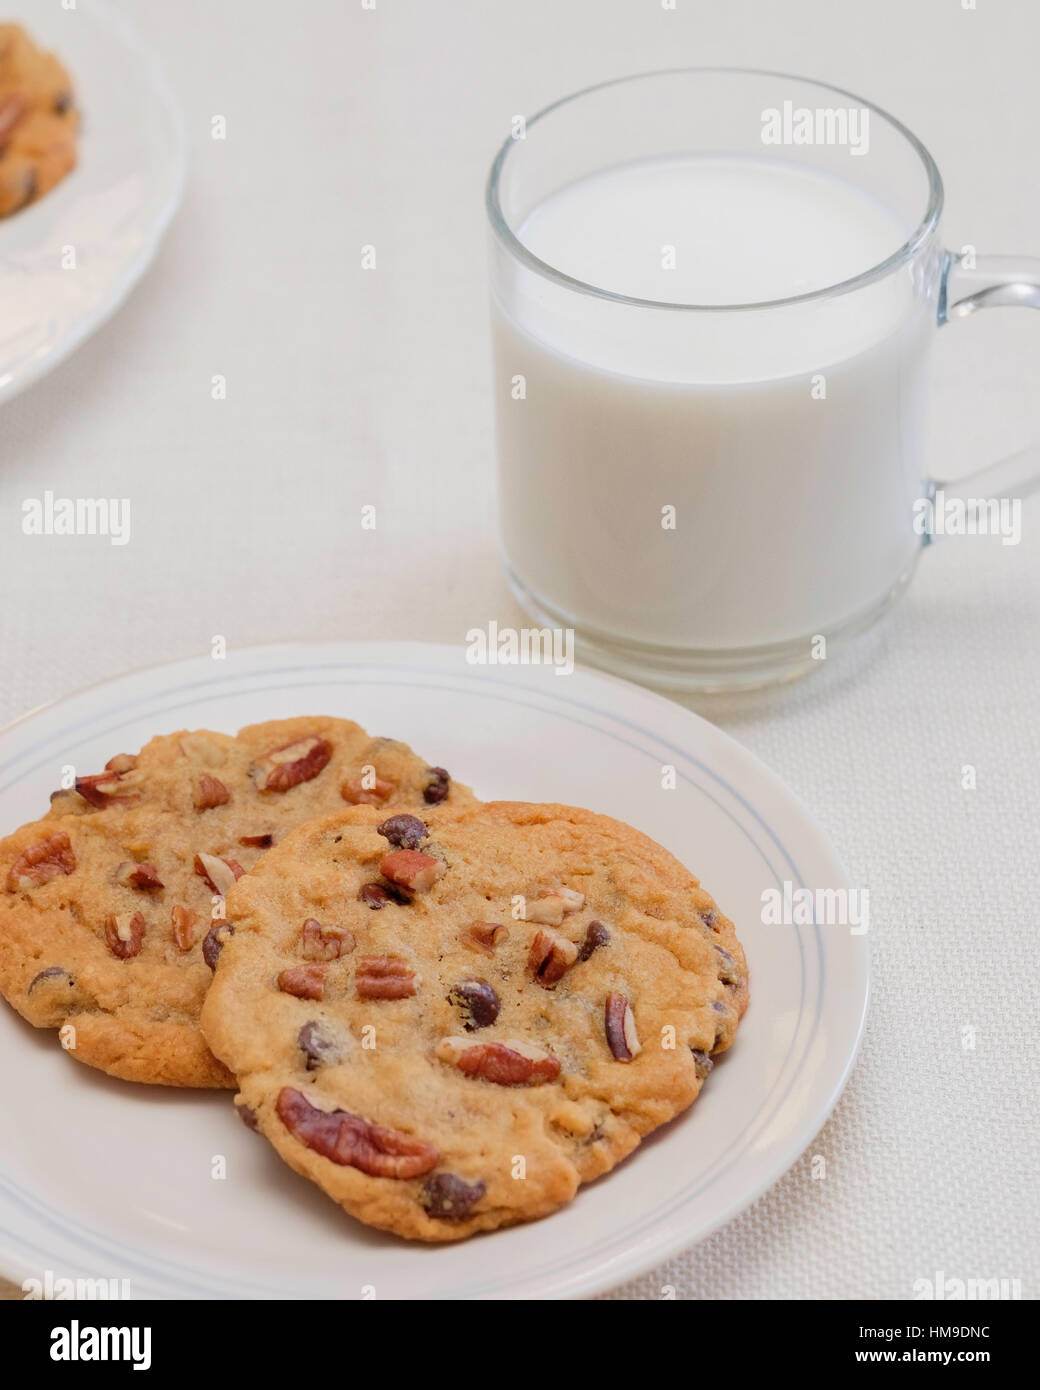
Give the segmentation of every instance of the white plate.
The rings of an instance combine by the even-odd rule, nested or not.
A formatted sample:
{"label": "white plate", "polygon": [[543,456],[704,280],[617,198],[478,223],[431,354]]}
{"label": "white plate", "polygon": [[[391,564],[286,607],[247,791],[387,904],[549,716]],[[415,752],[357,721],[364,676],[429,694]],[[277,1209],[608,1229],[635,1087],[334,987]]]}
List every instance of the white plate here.
{"label": "white plate", "polygon": [[[185,142],[181,118],[154,55],[145,49],[124,20],[99,0],[77,0],[74,8],[64,9],[59,0],[6,0],[2,18],[20,22],[39,44],[56,52],[70,72],[83,115],[78,168],[41,200],[0,223],[0,400],[15,394],[56,366],[109,317],[149,265],[180,199],[185,172]],[[66,247],[75,248],[75,269],[62,267]]]}
{"label": "white plate", "polygon": [[[112,1277],[129,1279],[133,1296],[361,1297],[373,1287],[378,1298],[575,1296],[600,1291],[652,1266],[735,1215],[782,1174],[810,1143],[842,1090],[857,1049],[868,994],[866,940],[836,926],[762,926],[761,892],[789,881],[815,888],[844,886],[844,874],[808,813],[760,763],[723,733],[670,701],[608,677],[583,671],[559,677],[548,667],[474,667],[461,649],[422,644],[344,643],[267,647],[155,668],[92,689],[36,713],[0,734],[0,829],[38,815],[66,762],[87,771],[156,734],[193,726],[232,731],[249,722],[306,713],[350,716],[377,733],[401,737],[486,797],[570,802],[623,818],[663,843],[696,871],[736,924],[750,961],[752,1001],[733,1048],[713,1071],[696,1105],[608,1176],[580,1192],[573,1205],[546,1220],[442,1248],[417,1247],[357,1225],[288,1168],[233,1115],[229,1096],[137,1087],[112,1080],[63,1056],[54,1033],[36,1031],[1,1007],[0,1268],[12,1277]],[[676,768],[676,789],[662,790],[662,766]],[[227,1179],[210,1176],[216,1155],[227,1158]]]}

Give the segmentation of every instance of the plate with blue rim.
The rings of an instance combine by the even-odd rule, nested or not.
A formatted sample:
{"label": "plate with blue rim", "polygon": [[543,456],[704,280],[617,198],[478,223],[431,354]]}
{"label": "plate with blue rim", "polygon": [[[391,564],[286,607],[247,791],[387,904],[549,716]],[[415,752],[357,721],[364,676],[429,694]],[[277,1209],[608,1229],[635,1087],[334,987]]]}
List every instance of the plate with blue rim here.
{"label": "plate with blue rim", "polygon": [[0,222],[0,401],[9,398],[48,373],[82,344],[114,313],[150,266],[181,200],[186,174],[187,144],[182,115],[157,54],[144,43],[122,12],[103,0],[42,4],[37,0],[6,0],[2,19],[20,23],[39,47],[55,53],[69,72],[81,117],[76,168],[48,193]]}
{"label": "plate with blue rim", "polygon": [[562,802],[618,817],[656,839],[690,867],[735,923],[750,966],[751,1002],[732,1049],[718,1060],[695,1105],[551,1218],[443,1246],[419,1246],[359,1225],[288,1168],[235,1117],[230,1095],[130,1085],[74,1064],[51,1032],[33,1029],[6,1007],[0,1008],[0,1108],[10,1119],[0,1132],[0,1274],[14,1281],[111,1280],[132,1298],[542,1299],[592,1296],[646,1271],[729,1221],[779,1178],[810,1145],[842,1091],[856,1056],[868,1002],[868,951],[857,913],[833,909],[855,901],[847,876],[811,814],[763,764],[722,731],[682,707],[637,686],[579,667],[475,662],[476,649],[419,643],[344,642],[269,646],[186,660],[123,676],[33,712],[0,733],[0,833],[40,815],[67,765],[89,770],[161,733],[196,727],[232,732],[251,722],[308,714],[353,718],[374,733],[403,739],[486,798]]}

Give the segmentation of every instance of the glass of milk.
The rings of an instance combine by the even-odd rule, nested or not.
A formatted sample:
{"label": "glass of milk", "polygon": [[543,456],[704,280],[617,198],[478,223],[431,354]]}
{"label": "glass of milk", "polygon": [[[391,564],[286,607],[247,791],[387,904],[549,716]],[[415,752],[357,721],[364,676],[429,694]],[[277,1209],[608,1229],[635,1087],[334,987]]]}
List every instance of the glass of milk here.
{"label": "glass of milk", "polygon": [[[950,256],[938,240],[943,188],[933,159],[911,132],[871,103],[824,84],[767,72],[695,69],[648,74],[609,82],[560,101],[528,120],[518,117],[492,168],[488,188],[500,513],[505,566],[518,599],[541,626],[574,628],[583,656],[615,671],[672,689],[717,689],[759,684],[801,673],[877,618],[903,589],[935,529],[929,509],[938,486],[924,472],[931,341],[940,323],[990,302],[1040,303],[1038,262]],[[1037,481],[1036,450],[944,488],[944,495],[977,496],[982,483],[1023,492]]]}

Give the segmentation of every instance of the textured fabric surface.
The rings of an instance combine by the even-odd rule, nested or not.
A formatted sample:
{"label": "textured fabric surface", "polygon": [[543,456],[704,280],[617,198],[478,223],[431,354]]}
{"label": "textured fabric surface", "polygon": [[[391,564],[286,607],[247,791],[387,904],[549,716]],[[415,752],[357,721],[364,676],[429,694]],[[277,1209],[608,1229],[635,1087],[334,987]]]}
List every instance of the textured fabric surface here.
{"label": "textured fabric surface", "polygon": [[[948,0],[835,7],[829,0],[660,6],[655,0],[381,1],[373,12],[347,0],[311,0],[293,11],[257,0],[136,0],[124,6],[163,53],[187,117],[193,160],[185,204],[150,274],[119,314],[55,374],[4,407],[0,437],[0,718],[11,719],[43,702],[142,665],[203,653],[218,632],[233,646],[277,640],[382,637],[461,642],[469,627],[522,622],[497,569],[481,192],[487,163],[511,116],[607,75],[677,63],[738,63],[804,71],[869,94],[904,118],[934,150],[948,182],[947,241],[995,251],[1040,250],[1040,186],[1022,172],[1035,166],[1036,11],[1001,3],[966,11]],[[858,884],[871,889],[873,1003],[861,1059],[834,1116],[796,1167],[742,1217],[614,1297],[909,1297],[918,1278],[1020,1278],[1025,1297],[1039,1294],[1037,808],[1040,803],[1040,505],[1026,502],[1022,544],[951,538],[925,555],[913,588],[882,627],[806,682],[766,695],[689,702],[761,756],[813,810]],[[952,476],[1040,435],[1040,318],[991,313],[944,330],[937,346],[933,467]],[[130,497],[132,541],[22,536],[21,502],[50,488],[57,496]],[[361,245],[377,246],[378,270],[358,270]],[[359,509],[377,506],[378,530],[361,531]],[[227,117],[227,140],[209,138],[213,115]],[[227,400],[211,399],[212,376],[227,378]],[[826,1158],[826,1178],[812,1178],[811,1155]]]}

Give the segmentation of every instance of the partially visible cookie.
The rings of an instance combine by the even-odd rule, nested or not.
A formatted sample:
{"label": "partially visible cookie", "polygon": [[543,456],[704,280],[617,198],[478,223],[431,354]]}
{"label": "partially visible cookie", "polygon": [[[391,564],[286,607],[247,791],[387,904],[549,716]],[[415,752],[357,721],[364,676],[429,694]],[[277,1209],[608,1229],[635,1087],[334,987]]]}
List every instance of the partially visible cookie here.
{"label": "partially visible cookie", "polygon": [[73,788],[53,794],[51,812],[0,842],[0,993],[34,1026],[62,1029],[62,1042],[75,1058],[123,1079],[186,1086],[233,1086],[233,1078],[207,1048],[198,1027],[199,1011],[227,930],[222,918],[224,895],[238,876],[302,822],[348,804],[395,801],[417,808],[474,801],[471,793],[397,741],[372,737],[351,721],[319,717],[275,721],[244,728],[236,737],[202,730],[153,738],[138,755],[116,755],[103,773],[78,777]]}
{"label": "partially visible cookie", "polygon": [[717,1055],[730,1046],[747,1002],[747,968],[733,926],[690,872],[659,845],[619,821],[564,806],[493,803],[473,808],[381,811],[361,807],[300,827],[231,890],[227,909],[236,931],[224,947],[201,1017],[211,1049],[238,1077],[243,1118],[269,1140],[285,1160],[361,1221],[408,1237],[442,1242],[545,1215],[570,1201],[579,1186],[610,1170],[652,1131],[692,1104]]}
{"label": "partially visible cookie", "polygon": [[68,72],[55,56],[38,48],[20,25],[9,23],[0,24],[0,217],[7,216],[45,195],[75,167],[79,117]]}

